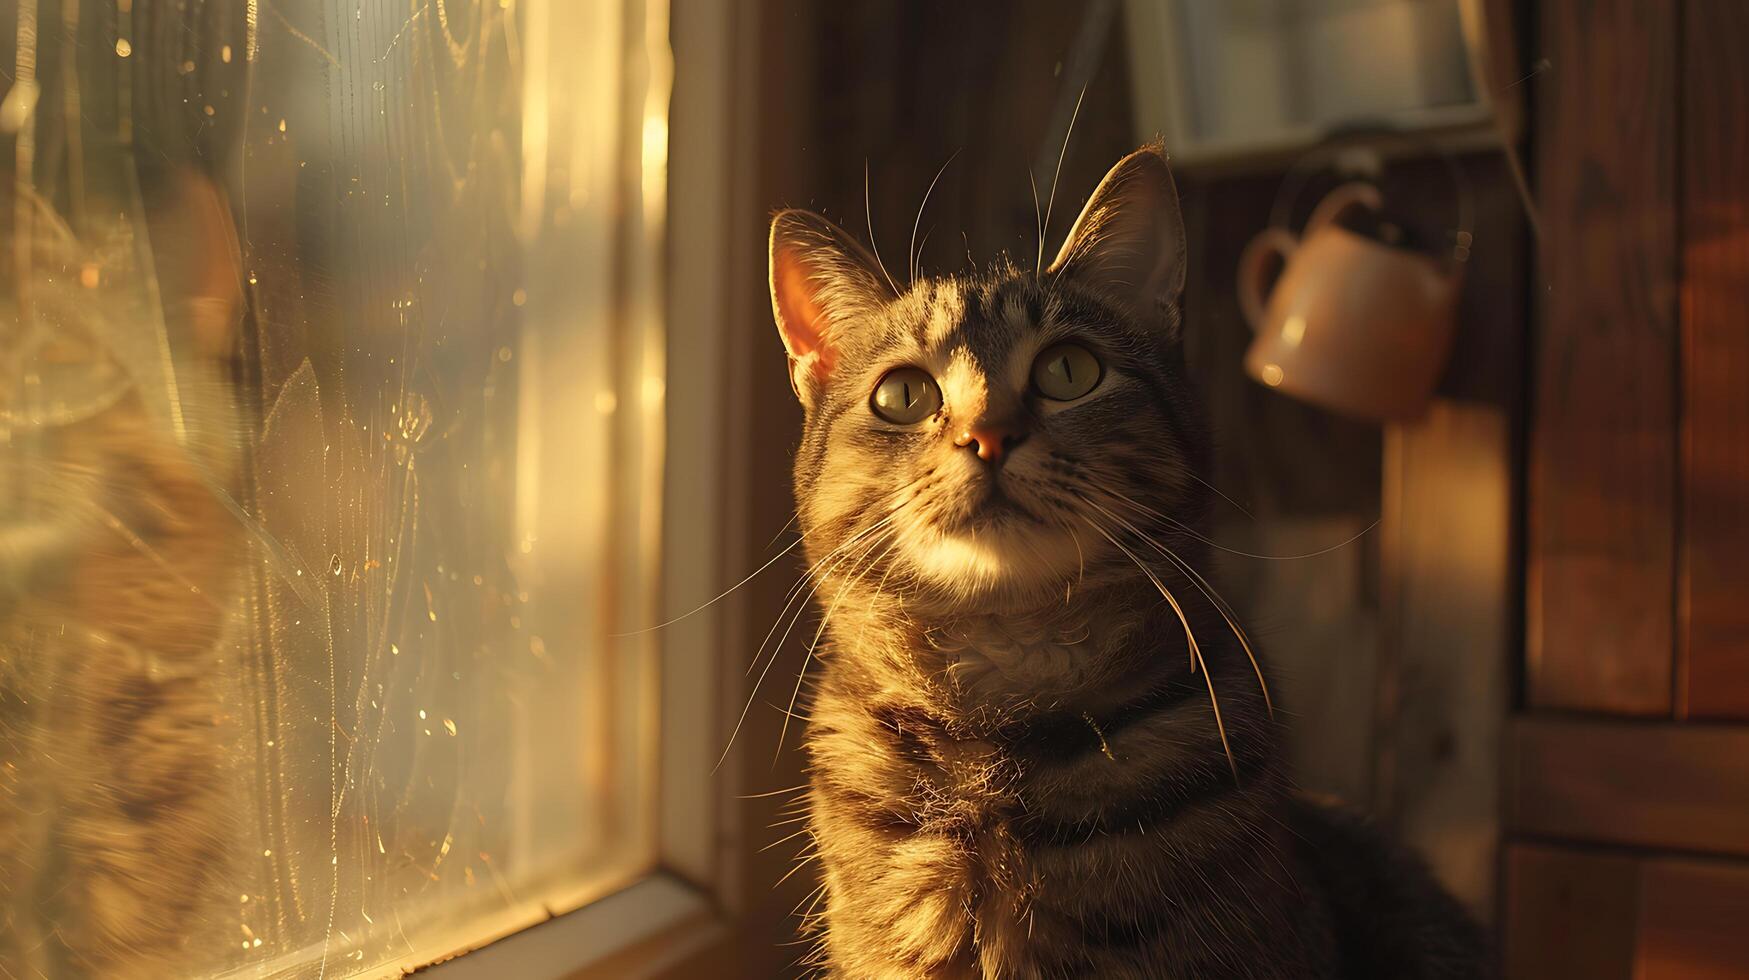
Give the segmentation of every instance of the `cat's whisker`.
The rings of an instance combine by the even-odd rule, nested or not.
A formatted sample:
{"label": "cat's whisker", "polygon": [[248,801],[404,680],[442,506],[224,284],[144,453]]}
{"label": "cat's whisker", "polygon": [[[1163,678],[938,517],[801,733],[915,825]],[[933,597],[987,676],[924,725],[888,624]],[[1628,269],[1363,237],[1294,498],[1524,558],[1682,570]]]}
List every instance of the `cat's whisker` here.
{"label": "cat's whisker", "polygon": [[1210,671],[1202,655],[1193,631],[1181,606],[1151,569],[1100,525],[1090,521],[1090,525],[1105,537],[1110,543],[1134,562],[1167,601],[1178,616],[1183,627],[1193,663],[1193,670],[1200,668],[1208,690],[1220,740],[1235,781],[1239,778],[1235,759],[1232,753]]}
{"label": "cat's whisker", "polygon": [[759,849],[759,854],[768,851],[782,844],[811,832],[809,828],[805,827],[771,842]]}
{"label": "cat's whisker", "polygon": [[614,639],[638,636],[662,629],[682,621],[702,611],[720,601],[744,586],[803,543],[804,537],[799,537],[742,579],[721,593],[688,611],[658,624],[629,632],[610,634]]}
{"label": "cat's whisker", "polygon": [[[804,920],[813,919],[815,910],[824,896],[827,886],[826,881],[822,881],[793,908],[791,914],[800,916]],[[805,912],[801,909],[804,904],[808,906]]]}
{"label": "cat's whisker", "polygon": [[861,563],[861,569],[847,579],[828,606],[808,647],[788,706],[773,759],[774,765],[780,757],[787,734],[788,723],[793,714],[808,667],[833,614],[844,595],[863,579],[870,570],[890,553],[896,542],[896,532],[890,532],[875,539],[858,558],[859,563],[884,542],[888,548],[873,560]]}
{"label": "cat's whisker", "polygon": [[1366,527],[1337,544],[1311,552],[1296,555],[1280,556],[1252,553],[1226,546],[1199,533],[1185,523],[1107,487],[1103,491],[1155,518],[1171,524],[1185,535],[1220,551],[1246,558],[1274,561],[1294,561],[1318,557],[1341,549],[1357,541],[1379,526],[1381,519],[1376,519]]}
{"label": "cat's whisker", "polygon": [[[781,651],[783,643],[790,633],[786,629],[784,636],[772,650],[771,655],[764,659],[764,665],[757,678],[713,772],[723,764],[745,722],[759,691]],[[832,566],[819,576],[801,599],[801,606],[790,620],[791,628],[805,609],[807,601],[811,599],[823,581],[831,572],[850,557],[845,548],[855,540],[873,532],[891,521],[899,511],[897,507],[878,522],[834,550],[834,552],[843,552]],[[753,661],[756,665],[762,658],[766,647],[779,624],[788,613],[794,602],[793,598],[785,607],[755,654]],[[811,569],[804,577],[804,581],[814,579]],[[824,557],[816,566],[824,562]]]}
{"label": "cat's whisker", "polygon": [[[767,560],[742,579],[721,593],[685,612],[663,622],[634,631],[610,634],[612,638],[635,637],[666,628],[699,613],[727,597],[753,580],[808,539],[808,535],[798,535],[797,539]],[[794,515],[777,534],[778,538],[798,519],[799,515]],[[889,496],[894,496],[909,489],[913,485],[907,485]],[[796,587],[792,587],[786,598],[794,592]]]}
{"label": "cat's whisker", "polygon": [[[852,535],[815,563],[806,571],[757,650],[747,673],[764,658],[764,663],[713,772],[723,764],[737,737],[765,680],[775,663],[790,632],[823,582],[841,565],[850,558],[849,548],[888,525],[915,497],[907,497],[892,506],[883,517],[868,527]],[[783,622],[798,597],[800,602],[783,635],[768,657],[764,657],[764,652],[779,624]],[[885,495],[881,500],[889,501],[902,496],[922,484],[929,474],[925,474]],[[836,555],[837,561],[816,576],[815,571]],[[799,588],[811,580],[812,585],[803,596]]]}
{"label": "cat's whisker", "polygon": [[[1044,234],[1048,230],[1054,206],[1054,198],[1060,179],[1061,169],[1078,117],[1087,89],[1085,84],[1077,98],[1069,125],[1065,132],[1064,139],[1057,161],[1040,235],[1040,266],[1042,267],[1042,257]],[[1037,273],[1042,275],[1042,269]]]}
{"label": "cat's whisker", "polygon": [[810,784],[804,783],[795,786],[753,794],[737,795],[735,799],[746,800],[774,797],[787,793],[795,793],[799,791],[805,791],[810,788]]}
{"label": "cat's whisker", "polygon": [[1184,469],[1183,473],[1212,492],[1248,518],[1255,520],[1255,516],[1252,512],[1208,481],[1189,469]]}
{"label": "cat's whisker", "polygon": [[941,167],[929,185],[919,207],[912,231],[909,258],[909,282],[914,284],[917,274],[917,233],[920,226],[922,217],[934,188],[947,168],[957,157],[960,151],[956,150]]}
{"label": "cat's whisker", "polygon": [[880,257],[872,225],[872,212],[870,192],[869,164],[865,158],[865,215],[870,243],[877,265],[895,297],[900,294],[894,281],[884,265],[884,261]]}
{"label": "cat's whisker", "polygon": [[1029,166],[1028,173],[1032,198],[1035,208],[1035,223],[1037,227],[1037,255],[1035,265],[1035,281],[1042,276],[1042,259],[1044,248],[1044,221],[1037,192],[1035,176]]}
{"label": "cat's whisker", "polygon": [[815,852],[802,857],[794,867],[781,878],[772,886],[773,892],[791,877],[808,864],[818,859],[819,853]]}
{"label": "cat's whisker", "polygon": [[1212,708],[1223,749],[1236,785],[1239,781],[1239,775],[1225,729],[1212,675],[1202,657],[1200,651],[1196,651],[1196,656],[1202,667],[1202,672],[1210,698]]}
{"label": "cat's whisker", "polygon": [[[910,501],[904,500],[894,505],[885,517],[874,525],[852,535],[810,565],[786,592],[783,606],[747,669],[745,674],[750,675],[759,662],[759,656],[789,612],[797,596],[813,578],[814,574],[830,560],[851,548],[860,540],[878,530],[889,521]],[[917,488],[925,478],[921,477],[885,495],[879,502],[883,504]]]}
{"label": "cat's whisker", "polygon": [[1160,580],[1153,570],[1129,549],[1116,540],[1103,526],[1088,518],[1088,523],[1139,568],[1167,601],[1179,619],[1184,630],[1191,659],[1191,668],[1193,672],[1197,669],[1199,659],[1197,641],[1183,609],[1178,601]]}
{"label": "cat's whisker", "polygon": [[1146,534],[1126,519],[1102,506],[1094,500],[1082,497],[1085,502],[1119,524],[1170,561],[1188,576],[1221,615],[1246,654],[1257,678],[1270,718],[1274,717],[1273,702],[1259,662],[1251,646],[1247,635],[1237,622],[1233,611],[1201,574],[1173,551]]}

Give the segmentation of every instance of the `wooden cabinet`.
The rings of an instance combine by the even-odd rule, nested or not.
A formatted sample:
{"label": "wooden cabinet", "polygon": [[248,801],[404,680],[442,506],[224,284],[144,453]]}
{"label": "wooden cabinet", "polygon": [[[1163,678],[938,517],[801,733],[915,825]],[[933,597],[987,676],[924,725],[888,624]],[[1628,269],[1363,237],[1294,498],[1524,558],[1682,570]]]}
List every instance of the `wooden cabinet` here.
{"label": "wooden cabinet", "polygon": [[1601,980],[1718,980],[1744,977],[1749,959],[1749,865],[1593,851],[1568,847],[1527,844],[1510,847],[1506,860],[1507,916],[1514,929],[1508,935],[1505,951],[1508,977]]}
{"label": "wooden cabinet", "polygon": [[1541,50],[1551,66],[1535,102],[1536,184],[1544,212],[1529,436],[1524,709],[1507,736],[1504,955],[1510,978],[1613,977],[1661,980],[1749,977],[1749,128],[1749,71],[1738,54],[1749,38],[1749,5],[1737,0],[1541,0]]}

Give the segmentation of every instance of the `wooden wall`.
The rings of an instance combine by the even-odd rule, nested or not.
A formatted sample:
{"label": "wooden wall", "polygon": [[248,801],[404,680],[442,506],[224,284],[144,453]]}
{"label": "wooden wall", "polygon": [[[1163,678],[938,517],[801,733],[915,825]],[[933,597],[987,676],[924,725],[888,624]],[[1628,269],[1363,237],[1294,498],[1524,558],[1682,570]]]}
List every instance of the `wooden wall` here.
{"label": "wooden wall", "polygon": [[1510,977],[1749,977],[1749,709],[1749,267],[1749,74],[1739,54],[1749,37],[1749,5],[1733,0],[1544,0],[1538,5],[1541,53],[1551,64],[1535,105],[1536,182],[1544,213],[1529,467],[1525,711],[1511,731],[1507,756],[1509,848],[1505,946]]}

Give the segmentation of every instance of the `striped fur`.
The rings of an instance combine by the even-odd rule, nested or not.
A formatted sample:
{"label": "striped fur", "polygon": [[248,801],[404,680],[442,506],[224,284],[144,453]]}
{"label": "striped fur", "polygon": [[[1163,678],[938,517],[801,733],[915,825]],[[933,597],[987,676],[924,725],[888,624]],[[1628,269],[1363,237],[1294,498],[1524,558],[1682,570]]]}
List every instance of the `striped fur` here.
{"label": "striped fur", "polygon": [[[1186,376],[1177,338],[1184,246],[1170,174],[1153,146],[1122,160],[1089,201],[1055,264],[1043,272],[1002,263],[980,273],[921,280],[897,295],[872,257],[826,219],[799,211],[778,214],[772,236],[774,309],[807,417],[795,472],[799,517],[825,622],[809,724],[808,827],[824,873],[815,964],[829,975],[854,978],[1479,976],[1485,957],[1477,931],[1417,864],[1341,813],[1293,794],[1259,669],[1201,576],[1209,442]],[[1064,339],[1093,350],[1106,372],[1093,391],[1069,403],[1040,398],[1028,381],[1038,353]],[[925,369],[941,388],[942,410],[920,424],[895,426],[870,410],[870,394],[885,373],[902,365]],[[955,434],[996,418],[1026,434],[999,469],[979,459]],[[1372,935],[1384,903],[1392,914],[1390,935]]]}
{"label": "striped fur", "polygon": [[[189,976],[195,959],[211,956],[226,899],[239,802],[225,754],[235,735],[221,699],[226,639],[244,552],[241,529],[210,488],[227,483],[239,462],[236,413],[218,350],[188,343],[198,353],[176,363],[185,440],[173,436],[152,395],[152,356],[136,349],[153,338],[147,315],[131,302],[138,275],[113,253],[101,267],[119,288],[82,286],[78,271],[86,254],[45,206],[35,214],[33,321],[19,320],[14,344],[0,353],[0,977],[151,978]],[[230,306],[212,324],[196,320],[202,310],[166,317],[180,340],[210,326],[210,336],[228,340]]]}

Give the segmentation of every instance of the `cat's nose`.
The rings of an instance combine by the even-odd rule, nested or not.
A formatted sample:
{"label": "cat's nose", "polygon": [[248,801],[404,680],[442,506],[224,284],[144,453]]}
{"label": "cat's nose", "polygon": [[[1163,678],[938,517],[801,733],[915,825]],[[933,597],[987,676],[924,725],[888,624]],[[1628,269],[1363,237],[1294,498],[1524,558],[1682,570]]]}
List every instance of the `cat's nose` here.
{"label": "cat's nose", "polygon": [[1026,440],[1027,433],[1018,426],[992,423],[978,423],[963,429],[955,439],[956,446],[970,449],[986,462],[998,463],[1014,448]]}

